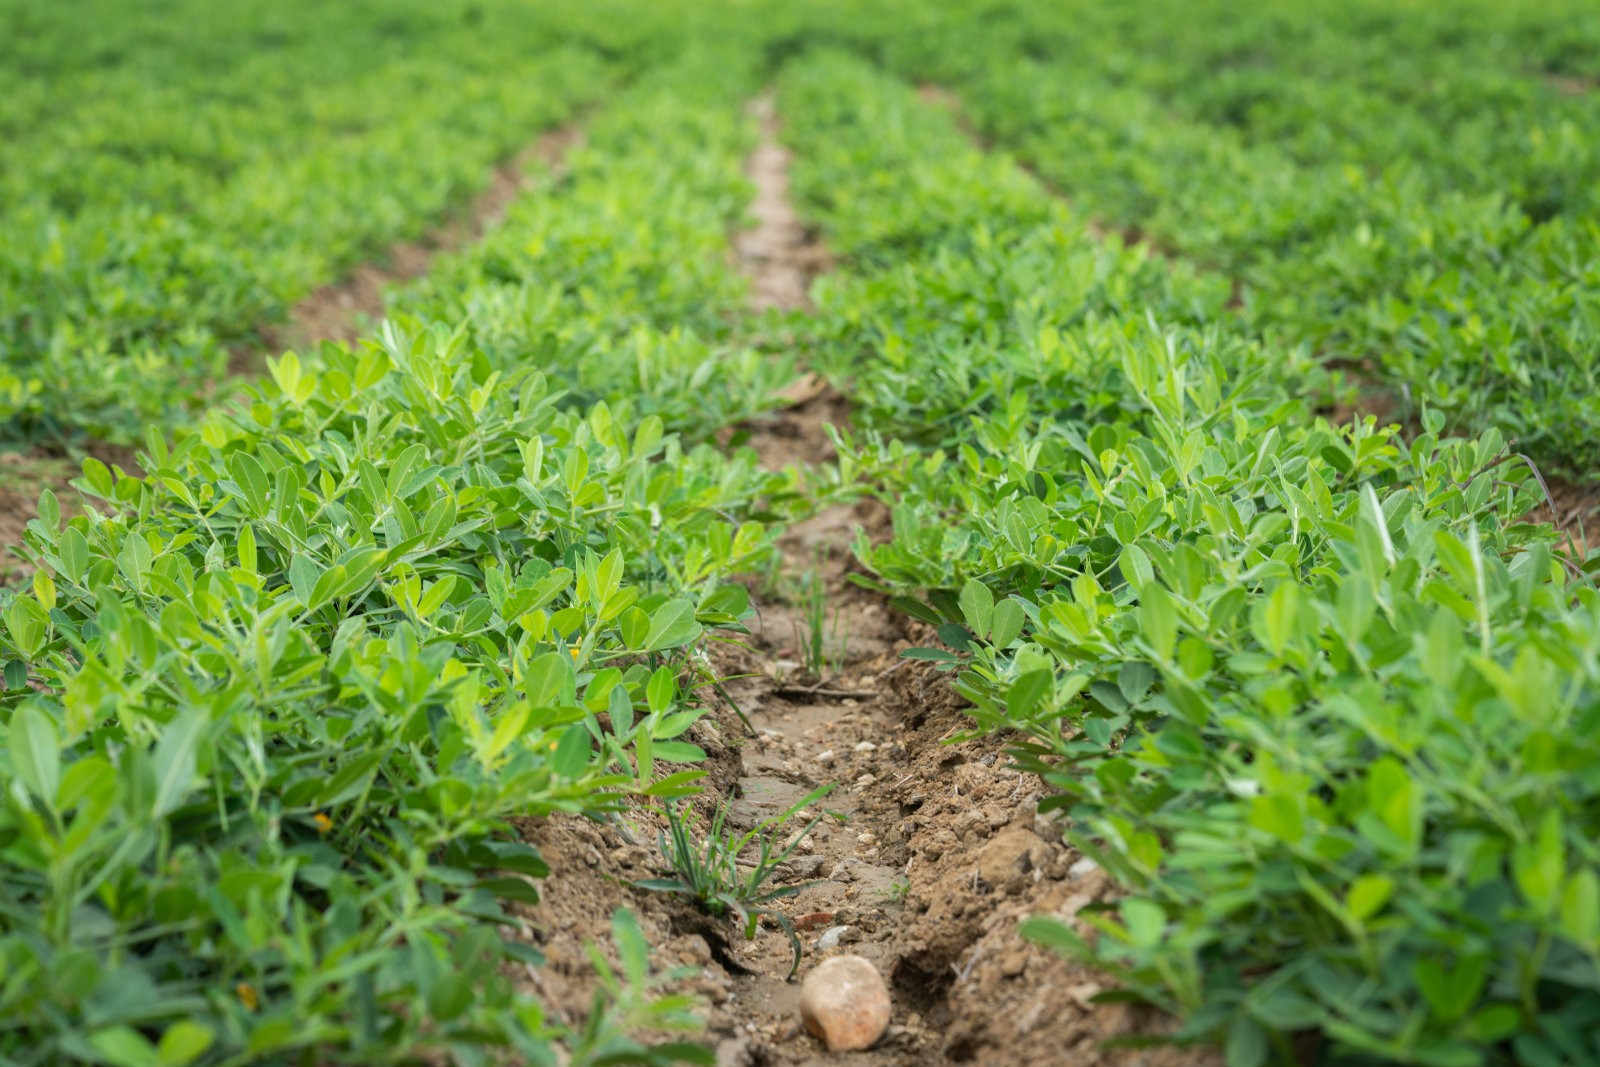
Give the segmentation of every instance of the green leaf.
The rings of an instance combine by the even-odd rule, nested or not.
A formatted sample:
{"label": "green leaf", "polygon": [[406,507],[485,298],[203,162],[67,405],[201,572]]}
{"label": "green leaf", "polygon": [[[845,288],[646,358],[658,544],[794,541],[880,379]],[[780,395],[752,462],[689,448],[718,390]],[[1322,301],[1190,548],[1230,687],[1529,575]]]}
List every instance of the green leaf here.
{"label": "green leaf", "polygon": [[644,795],[667,798],[690,794],[696,791],[692,784],[705,776],[706,771],[698,769],[692,769],[673,773],[653,782],[641,791]]}
{"label": "green leaf", "polygon": [[1177,607],[1170,593],[1159,583],[1152,580],[1140,588],[1139,620],[1142,634],[1159,660],[1166,662],[1171,660],[1178,633],[1178,620]]}
{"label": "green leaf", "polygon": [[1015,721],[1025,721],[1053,686],[1054,677],[1052,672],[1046,669],[1036,669],[1019,676],[1007,689],[1005,698],[1008,717]]}
{"label": "green leaf", "polygon": [[1259,1067],[1266,1062],[1270,1051],[1268,1036],[1264,1028],[1249,1015],[1241,1012],[1234,1015],[1229,1024],[1224,1045],[1224,1056],[1227,1067]]}
{"label": "green leaf", "polygon": [[1082,937],[1074,930],[1058,919],[1040,916],[1027,918],[1019,924],[1018,931],[1024,939],[1047,948],[1068,959],[1085,959],[1092,953]]}
{"label": "green leaf", "polygon": [[56,607],[57,597],[55,583],[46,570],[35,570],[32,581],[32,585],[35,597],[47,613]]}
{"label": "green leaf", "polygon": [[50,628],[50,620],[44,608],[30,596],[17,596],[6,611],[5,619],[10,640],[23,656],[30,659],[38,655],[45,645]]}
{"label": "green leaf", "polygon": [[24,705],[13,716],[9,727],[8,742],[12,773],[41,801],[53,808],[56,802],[60,781],[60,761],[59,744],[55,725],[43,711],[31,705]]}
{"label": "green leaf", "polygon": [[317,797],[316,806],[326,808],[341,804],[353,798],[364,790],[376,769],[389,754],[387,750],[380,749],[361,753],[342,765],[327,782]]}
{"label": "green leaf", "polygon": [[651,614],[649,629],[643,643],[644,651],[659,651],[688,644],[700,635],[701,627],[695,620],[693,603],[681,598],[668,601]]}
{"label": "green leaf", "polygon": [[649,978],[649,946],[633,913],[626,909],[617,909],[612,916],[612,933],[623,971],[631,983],[642,986]]}
{"label": "green leaf", "polygon": [[1304,812],[1303,804],[1300,796],[1279,792],[1271,792],[1258,795],[1251,799],[1249,821],[1251,825],[1288,844],[1297,844],[1305,837]]}
{"label": "green leaf", "polygon": [[1428,958],[1419,959],[1413,967],[1413,973],[1419,987],[1436,1017],[1447,1023],[1452,1023],[1466,1014],[1476,1003],[1483,989],[1486,978],[1486,961],[1481,955],[1457,961],[1447,968],[1437,960]]}
{"label": "green leaf", "polygon": [[116,1067],[160,1067],[157,1050],[149,1041],[136,1031],[126,1026],[114,1026],[95,1032],[88,1040],[101,1062]]}
{"label": "green leaf", "polygon": [[456,586],[457,578],[453,575],[445,575],[436,581],[417,599],[416,614],[418,618],[425,621],[430,619],[452,594]]}
{"label": "green leaf", "polygon": [[1367,780],[1367,808],[1405,847],[1407,854],[1413,854],[1420,845],[1422,826],[1421,796],[1406,766],[1392,756],[1385,756],[1376,761],[1369,769]]}
{"label": "green leaf", "polygon": [[194,1061],[210,1047],[214,1039],[214,1031],[209,1026],[190,1020],[181,1020],[166,1028],[156,1050],[157,1060],[161,1067],[182,1067]]}
{"label": "green leaf", "polygon": [[1159,905],[1141,898],[1128,898],[1122,902],[1119,909],[1128,931],[1129,940],[1135,947],[1149,949],[1160,943],[1166,927],[1166,914]]}
{"label": "green leaf", "polygon": [[486,762],[496,758],[521,735],[526,728],[531,711],[530,705],[522,700],[501,712],[489,741],[480,752],[480,758]]}
{"label": "green leaf", "polygon": [[970,649],[973,636],[966,627],[958,623],[947,622],[940,625],[937,629],[938,638],[957,652],[964,652]]}
{"label": "green leaf", "polygon": [[256,574],[258,570],[258,550],[253,528],[249,522],[242,522],[239,528],[237,540],[237,555],[240,568],[248,574]]}
{"label": "green leaf", "polygon": [[1154,581],[1154,571],[1147,553],[1137,545],[1128,544],[1119,555],[1119,568],[1130,585],[1142,595],[1145,587]]}
{"label": "green leaf", "polygon": [[200,737],[208,721],[200,710],[191,710],[173,721],[164,730],[153,754],[152,761],[156,782],[156,788],[151,811],[152,817],[159,819],[176,809],[191,789],[196,773],[196,751]]}
{"label": "green leaf", "polygon": [[1282,655],[1297,633],[1300,593],[1299,586],[1292,582],[1287,581],[1279,583],[1264,603],[1263,643],[1275,654]]}
{"label": "green leaf", "polygon": [[573,724],[565,729],[559,739],[551,761],[553,771],[559,776],[570,779],[578,778],[586,771],[592,756],[591,742],[587,729],[581,724]]}
{"label": "green leaf", "polygon": [[654,742],[652,750],[653,758],[669,762],[682,763],[694,763],[704,761],[707,757],[705,751],[697,746],[686,742],[659,740]]}
{"label": "green leaf", "polygon": [[529,701],[534,707],[550,707],[560,702],[572,677],[571,656],[551,650],[539,656],[528,666],[523,678],[523,687]]}
{"label": "green leaf", "polygon": [[1394,881],[1386,875],[1366,875],[1356,879],[1351,885],[1346,894],[1345,907],[1357,921],[1363,921],[1377,912],[1388,901],[1394,889]]}
{"label": "green leaf", "polygon": [[976,579],[969,579],[964,585],[959,594],[959,605],[969,630],[980,639],[987,635],[990,631],[994,607],[994,598],[988,587]]}
{"label": "green leaf", "polygon": [[248,514],[253,518],[265,517],[268,511],[266,507],[270,484],[265,472],[257,459],[246,452],[235,452],[228,460],[228,469],[248,506]]}
{"label": "green leaf", "polygon": [[1562,897],[1560,912],[1560,923],[1563,934],[1587,951],[1595,951],[1600,941],[1600,879],[1593,868],[1585,868],[1575,872],[1567,881]]}
{"label": "green leaf", "polygon": [[663,714],[672,707],[677,698],[677,684],[674,672],[663,665],[652,673],[646,688],[647,702],[651,712],[657,715]]}
{"label": "green leaf", "polygon": [[1535,837],[1532,841],[1519,842],[1512,850],[1512,870],[1516,883],[1526,899],[1540,914],[1549,915],[1555,911],[1559,902],[1565,865],[1565,851],[1560,808],[1548,807],[1542,819]]}
{"label": "green leaf", "polygon": [[901,596],[892,598],[889,606],[894,610],[935,627],[944,621],[938,611],[914,598]]}
{"label": "green leaf", "polygon": [[1020,635],[1026,620],[1024,609],[1017,601],[1008,598],[995,605],[992,618],[990,641],[996,649],[1004,649],[1010,646]]}
{"label": "green leaf", "polygon": [[87,541],[79,530],[69,525],[62,533],[58,547],[58,557],[61,562],[63,574],[73,583],[81,583],[87,570],[89,551]]}
{"label": "green leaf", "polygon": [[650,629],[650,616],[637,606],[631,606],[622,611],[617,621],[618,630],[625,646],[631,650],[643,650]]}

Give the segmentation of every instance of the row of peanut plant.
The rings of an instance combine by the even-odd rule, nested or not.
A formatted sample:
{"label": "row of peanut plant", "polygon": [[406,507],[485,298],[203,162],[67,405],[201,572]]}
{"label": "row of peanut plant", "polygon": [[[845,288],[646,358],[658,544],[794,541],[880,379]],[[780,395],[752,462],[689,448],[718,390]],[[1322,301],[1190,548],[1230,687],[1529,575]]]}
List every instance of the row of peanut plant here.
{"label": "row of peanut plant", "polygon": [[1314,7],[1277,0],[1242,9],[1230,0],[1148,0],[1112,5],[1080,0],[1044,5],[978,1],[909,6],[886,0],[849,19],[836,7],[796,9],[792,34],[802,39],[824,28],[903,75],[956,91],[978,135],[1018,157],[1101,224],[1225,274],[1239,283],[1240,314],[1278,349],[1304,348],[1413,420],[1425,405],[1465,433],[1497,428],[1548,471],[1591,482],[1600,456],[1600,240],[1595,229],[1600,194],[1600,9],[1578,0],[1456,1],[1410,6],[1355,0]]}
{"label": "row of peanut plant", "polygon": [[237,349],[259,345],[256,328],[323,283],[465,202],[486,181],[492,166],[609,89],[623,71],[592,48],[577,18],[501,2],[285,4],[235,0],[222,9],[188,0],[147,11],[100,0],[66,0],[58,4],[13,5],[0,23],[0,129],[7,146],[0,179],[0,442],[88,432],[122,442],[138,442],[143,424],[196,415]]}
{"label": "row of peanut plant", "polygon": [[1259,317],[1231,310],[1228,279],[1106,240],[1008,160],[979,152],[940,107],[853,56],[823,52],[790,65],[779,84],[798,197],[824,228],[842,269],[817,285],[813,344],[826,371],[857,400],[857,436],[844,447],[845,476],[875,484],[893,510],[893,539],[857,552],[905,610],[938,625],[944,647],[920,652],[952,670],[980,728],[1013,732],[1018,761],[1048,782],[1070,839],[1124,886],[1120,901],[1084,912],[1094,938],[1051,916],[1029,922],[1030,936],[1109,968],[1130,993],[1182,1015],[1180,1038],[1221,1042],[1232,1067],[1292,1060],[1308,1031],[1325,1061],[1452,1065],[1596,1062],[1600,1048],[1600,597],[1550,529],[1518,521],[1541,499],[1527,466],[1510,458],[1501,436],[1441,437],[1442,413],[1425,407],[1411,440],[1369,419],[1335,426],[1312,410],[1325,372],[1307,352],[1261,332]]}
{"label": "row of peanut plant", "polygon": [[547,176],[489,240],[442,263],[437,278],[396,295],[393,318],[361,344],[282,355],[241,403],[148,445],[141,479],[87,460],[81,483],[95,503],[66,523],[48,495],[26,541],[40,565],[31,587],[0,606],[0,767],[0,1059],[18,1064],[78,1061],[129,1067],[309,1058],[319,1062],[524,1059],[534,1063],[663,1062],[707,1054],[686,1044],[639,1045],[632,1036],[691,1025],[684,998],[660,996],[635,924],[617,920],[622,970],[601,985],[592,1018],[574,1025],[548,1017],[516,973],[541,961],[514,909],[534,899],[546,865],[507,820],[562,811],[602,816],[632,796],[673,797],[694,789],[700,643],[746,613],[746,595],[728,576],[758,568],[771,554],[771,533],[755,520],[794,495],[789,481],[704,442],[717,426],[758,412],[774,375],[730,336],[745,292],[722,252],[750,194],[739,168],[755,133],[739,108],[755,77],[739,56],[699,50],[646,74],[593,120],[564,177]]}

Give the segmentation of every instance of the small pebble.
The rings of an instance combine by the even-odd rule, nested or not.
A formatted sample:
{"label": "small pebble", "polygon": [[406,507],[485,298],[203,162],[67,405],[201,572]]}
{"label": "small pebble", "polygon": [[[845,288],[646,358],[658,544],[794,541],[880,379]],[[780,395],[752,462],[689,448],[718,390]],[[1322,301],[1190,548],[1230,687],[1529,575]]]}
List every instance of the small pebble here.
{"label": "small pebble", "polygon": [[1102,992],[1102,986],[1092,982],[1088,982],[1069,986],[1066,991],[1070,997],[1086,1010],[1093,1010],[1096,1006],[1092,998]]}
{"label": "small pebble", "polygon": [[865,846],[874,845],[877,841],[876,835],[870,831],[865,831],[857,836],[857,842]]}
{"label": "small pebble", "polygon": [[860,788],[865,788],[874,784],[877,780],[875,776],[871,774],[864,774],[856,780],[855,785]]}
{"label": "small pebble", "polygon": [[847,925],[832,926],[819,937],[816,944],[818,951],[826,952],[836,948],[843,942],[858,940],[859,932],[854,927]]}
{"label": "small pebble", "polygon": [[1073,863],[1068,869],[1068,875],[1075,880],[1084,877],[1098,869],[1098,865],[1090,858],[1084,857]]}
{"label": "small pebble", "polygon": [[870,753],[876,751],[877,746],[873,742],[867,741],[861,741],[854,746],[854,751],[858,753]]}
{"label": "small pebble", "polygon": [[835,753],[831,748],[818,753],[815,758],[817,763],[826,764],[831,763],[836,757]]}
{"label": "small pebble", "polygon": [[871,962],[859,956],[847,955],[828,958],[812,969],[803,982],[800,1000],[800,1014],[806,1029],[820,1038],[832,1052],[868,1049],[881,1037],[889,1023],[891,1009],[888,991],[882,978]]}
{"label": "small pebble", "polygon": [[[782,865],[782,870],[789,878],[808,878],[818,873],[824,861],[822,857],[817,855],[797,855],[792,857]],[[806,847],[803,840],[800,847]]]}

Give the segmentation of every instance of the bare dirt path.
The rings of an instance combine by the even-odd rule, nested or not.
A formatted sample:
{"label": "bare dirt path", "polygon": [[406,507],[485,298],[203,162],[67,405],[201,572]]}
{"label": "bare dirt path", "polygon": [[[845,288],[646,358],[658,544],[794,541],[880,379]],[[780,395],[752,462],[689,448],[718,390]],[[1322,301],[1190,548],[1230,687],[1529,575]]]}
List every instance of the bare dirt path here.
{"label": "bare dirt path", "polygon": [[[230,372],[241,377],[261,372],[265,355],[313,346],[325,340],[352,341],[383,311],[385,288],[425,275],[435,257],[475,242],[502,219],[513,200],[542,175],[560,174],[565,157],[582,139],[582,123],[574,122],[547,132],[511,159],[495,168],[485,189],[418,241],[392,244],[379,259],[355,267],[341,279],[319,288],[289,309],[285,322],[261,325],[258,344],[237,347],[230,356]],[[92,455],[115,469],[138,473],[134,449],[92,442],[75,449],[43,445],[12,452],[0,451],[0,587],[25,577],[32,571],[14,552],[36,512],[39,495],[47,487],[56,493],[68,515],[78,506],[78,495],[69,483],[78,476],[82,455]]]}
{"label": "bare dirt path", "polygon": [[[889,982],[895,1010],[886,1037],[870,1051],[831,1056],[797,1024],[799,984],[782,981],[791,955],[784,939],[769,935],[743,961],[757,973],[733,976],[730,1000],[712,1021],[724,1029],[724,1059],[752,1063],[1052,1062],[1190,1062],[1193,1058],[1165,1050],[1118,1056],[1098,1049],[1099,1039],[1136,1030],[1149,1022],[1123,1007],[1088,1003],[1103,988],[1094,975],[1021,941],[1016,922],[1032,912],[1072,913],[1111,888],[1103,875],[1060,843],[1060,830],[1035,816],[1042,790],[1036,778],[1010,770],[998,740],[950,743],[968,724],[944,674],[898,655],[933,636],[891,610],[885,599],[852,583],[852,541],[858,528],[879,539],[890,532],[883,506],[865,500],[824,510],[786,532],[778,588],[753,588],[758,620],[731,691],[760,732],[744,750],[734,815],[746,826],[782,812],[820,784],[836,783],[821,807],[842,817],[818,824],[802,862],[812,883],[785,908],[808,930],[802,974],[827,954],[846,951],[870,959]],[[804,309],[806,284],[828,257],[808,236],[787,199],[787,159],[771,99],[755,104],[763,133],[748,170],[759,191],[752,208],[756,224],[738,243],[757,308]],[[824,388],[800,400],[751,439],[767,466],[802,465],[832,458],[824,423],[848,421],[844,399]],[[821,592],[821,624],[812,598]]]}
{"label": "bare dirt path", "polygon": [[[716,671],[757,732],[748,738],[731,709],[721,707],[695,739],[711,753],[710,782],[697,805],[702,817],[726,799],[732,824],[741,831],[782,813],[821,784],[836,786],[815,808],[830,813],[804,841],[777,881],[810,884],[780,906],[800,929],[805,952],[799,978],[830,954],[851,953],[870,959],[889,984],[894,1012],[885,1036],[867,1051],[831,1054],[799,1022],[800,983],[785,980],[793,956],[785,934],[769,927],[748,943],[729,921],[710,921],[688,906],[632,888],[631,880],[666,874],[653,840],[660,820],[640,810],[612,825],[556,817],[525,828],[556,872],[541,885],[542,903],[528,913],[530,936],[551,962],[535,983],[558,1013],[571,1020],[586,1006],[593,981],[582,943],[602,940],[605,919],[616,906],[634,907],[663,960],[702,968],[688,987],[709,1001],[708,1027],[722,1067],[815,1064],[906,1065],[1039,1063],[1177,1065],[1220,1062],[1211,1053],[1172,1049],[1104,1050],[1101,1039],[1156,1031],[1163,1023],[1125,1005],[1094,1003],[1105,979],[1020,940],[1017,921],[1044,912],[1068,916],[1112,891],[1108,878],[1061,843],[1060,829],[1035,815],[1041,784],[1008,768],[1000,740],[951,741],[969,725],[944,675],[898,654],[933,637],[848,579],[856,566],[849,546],[857,528],[887,537],[889,517],[875,501],[832,506],[790,528],[780,543],[784,559],[776,580],[749,580],[756,615],[749,641],[714,653]],[[752,279],[752,310],[804,310],[809,281],[828,259],[786,199],[787,161],[771,99],[763,96],[751,107],[763,130],[747,171],[756,185],[753,228],[734,238],[740,261]],[[848,420],[847,401],[815,379],[803,379],[787,408],[753,429],[750,441],[770,469],[827,463],[834,453],[823,426]]]}

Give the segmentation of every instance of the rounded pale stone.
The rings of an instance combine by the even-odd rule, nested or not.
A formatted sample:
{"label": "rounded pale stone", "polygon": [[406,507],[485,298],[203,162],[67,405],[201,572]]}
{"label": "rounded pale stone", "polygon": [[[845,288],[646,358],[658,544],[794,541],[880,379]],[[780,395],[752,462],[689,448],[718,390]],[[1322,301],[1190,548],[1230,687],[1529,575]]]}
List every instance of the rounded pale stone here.
{"label": "rounded pale stone", "polygon": [[888,1025],[891,1012],[889,995],[885,983],[872,963],[860,956],[844,955],[827,959],[812,969],[802,984],[800,1007],[802,1020],[807,1030],[824,1041],[830,1051],[866,1050],[881,1037]]}

